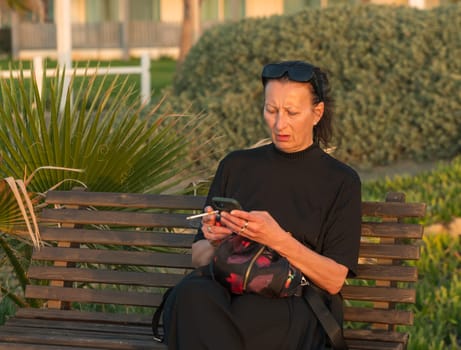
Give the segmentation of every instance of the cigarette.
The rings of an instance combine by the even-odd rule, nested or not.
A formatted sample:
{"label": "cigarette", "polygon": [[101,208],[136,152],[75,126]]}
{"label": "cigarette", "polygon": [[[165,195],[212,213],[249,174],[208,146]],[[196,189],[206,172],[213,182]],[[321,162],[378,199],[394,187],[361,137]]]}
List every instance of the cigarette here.
{"label": "cigarette", "polygon": [[220,212],[218,210],[214,210],[216,211],[201,213],[202,214],[198,214],[186,217],[186,220],[188,220],[204,217],[210,215],[216,214]]}

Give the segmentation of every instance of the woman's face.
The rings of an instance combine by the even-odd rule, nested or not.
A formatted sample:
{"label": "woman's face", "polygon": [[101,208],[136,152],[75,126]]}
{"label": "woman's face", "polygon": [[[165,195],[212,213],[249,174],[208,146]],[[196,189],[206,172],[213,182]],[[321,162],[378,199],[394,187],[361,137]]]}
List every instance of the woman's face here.
{"label": "woman's face", "polygon": [[289,153],[300,151],[305,149],[313,143],[313,128],[320,120],[323,114],[324,108],[323,101],[313,106],[313,98],[309,84],[282,79],[283,80],[270,80],[266,85],[265,89],[264,118],[271,132],[272,141],[279,150]]}

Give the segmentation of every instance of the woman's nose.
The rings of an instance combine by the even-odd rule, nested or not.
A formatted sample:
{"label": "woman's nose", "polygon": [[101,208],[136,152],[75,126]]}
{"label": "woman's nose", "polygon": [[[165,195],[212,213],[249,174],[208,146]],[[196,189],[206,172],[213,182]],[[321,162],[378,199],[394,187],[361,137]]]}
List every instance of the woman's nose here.
{"label": "woman's nose", "polygon": [[286,116],[284,112],[283,111],[279,111],[277,114],[276,120],[275,123],[275,128],[279,130],[281,130],[285,127],[287,123],[286,122]]}

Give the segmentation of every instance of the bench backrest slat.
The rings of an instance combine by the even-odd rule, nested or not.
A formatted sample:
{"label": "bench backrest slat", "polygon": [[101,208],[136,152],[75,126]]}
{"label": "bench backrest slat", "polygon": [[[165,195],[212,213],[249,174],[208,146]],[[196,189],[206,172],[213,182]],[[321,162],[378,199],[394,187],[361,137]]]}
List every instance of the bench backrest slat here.
{"label": "bench backrest slat", "polygon": [[43,240],[50,241],[56,241],[91,244],[125,245],[130,246],[148,246],[165,247],[190,248],[193,241],[194,235],[175,232],[175,234],[165,232],[151,231],[127,231],[105,230],[84,229],[70,228],[43,227],[40,232]]}
{"label": "bench backrest slat", "polygon": [[157,213],[148,213],[113,211],[102,210],[96,211],[88,211],[73,209],[64,209],[58,210],[44,209],[41,218],[41,222],[57,222],[75,224],[86,224],[132,226],[134,221],[137,227],[164,227],[169,228],[173,227],[186,228],[192,228],[191,221],[186,220],[187,215],[174,213],[163,214]]}
{"label": "bench backrest slat", "polygon": [[42,249],[34,251],[33,255],[33,259],[37,260],[52,261],[63,261],[84,263],[101,264],[131,265],[144,266],[173,267],[186,268],[191,268],[191,258],[190,254],[177,254],[141,251],[131,251],[109,250],[95,249],[73,248],[43,247]]}
{"label": "bench backrest slat", "polygon": [[342,289],[341,293],[345,299],[354,300],[369,301],[384,302],[407,303],[414,303],[416,295],[414,289],[408,289],[392,287],[373,287],[365,286],[345,285]]}
{"label": "bench backrest slat", "polygon": [[379,217],[406,218],[407,217],[422,217],[425,215],[426,205],[423,203],[412,203],[390,202],[362,202],[362,216]]}
{"label": "bench backrest slat", "polygon": [[344,317],[351,321],[356,322],[360,322],[385,323],[397,325],[411,325],[413,321],[413,313],[409,311],[399,310],[384,310],[361,307],[348,307],[344,313]]}
{"label": "bench backrest slat", "polygon": [[391,281],[416,282],[418,278],[417,268],[413,266],[388,265],[366,264],[362,264],[358,266],[357,272],[360,279],[367,280],[376,280],[383,279]]}
{"label": "bench backrest slat", "polygon": [[183,275],[177,273],[155,272],[118,271],[114,270],[71,268],[51,266],[31,266],[28,272],[28,277],[36,279],[59,280],[93,283],[97,283],[129,285],[135,285],[155,287],[169,287],[177,284],[182,279]]}
{"label": "bench backrest slat", "polygon": [[419,239],[423,236],[423,226],[416,224],[407,224],[400,222],[363,222],[362,225],[362,237],[371,237],[394,238],[398,238]]}
{"label": "bench backrest slat", "polygon": [[46,202],[50,204],[68,205],[106,207],[142,208],[140,209],[153,208],[195,210],[201,210],[204,205],[204,197],[199,196],[181,195],[154,195],[135,193],[118,193],[98,192],[70,191],[52,191],[47,194]]}
{"label": "bench backrest slat", "polygon": [[132,292],[124,290],[103,290],[76,288],[67,288],[48,286],[40,286],[30,285],[26,292],[26,298],[32,298],[71,301],[85,303],[92,303],[115,304],[145,307],[143,306],[154,307],[160,304],[162,297],[160,294],[136,292]]}
{"label": "bench backrest slat", "polygon": [[360,256],[363,258],[377,258],[394,259],[415,260],[419,259],[420,255],[420,250],[418,246],[411,246],[404,244],[387,244],[363,243],[362,241],[360,248]]}

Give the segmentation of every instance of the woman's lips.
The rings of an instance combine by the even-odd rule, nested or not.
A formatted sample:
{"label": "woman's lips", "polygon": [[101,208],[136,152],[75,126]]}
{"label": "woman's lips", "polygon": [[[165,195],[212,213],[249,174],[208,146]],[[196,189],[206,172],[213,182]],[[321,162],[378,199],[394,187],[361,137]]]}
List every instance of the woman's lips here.
{"label": "woman's lips", "polygon": [[285,142],[289,141],[290,136],[288,135],[276,135],[276,140],[279,142]]}

